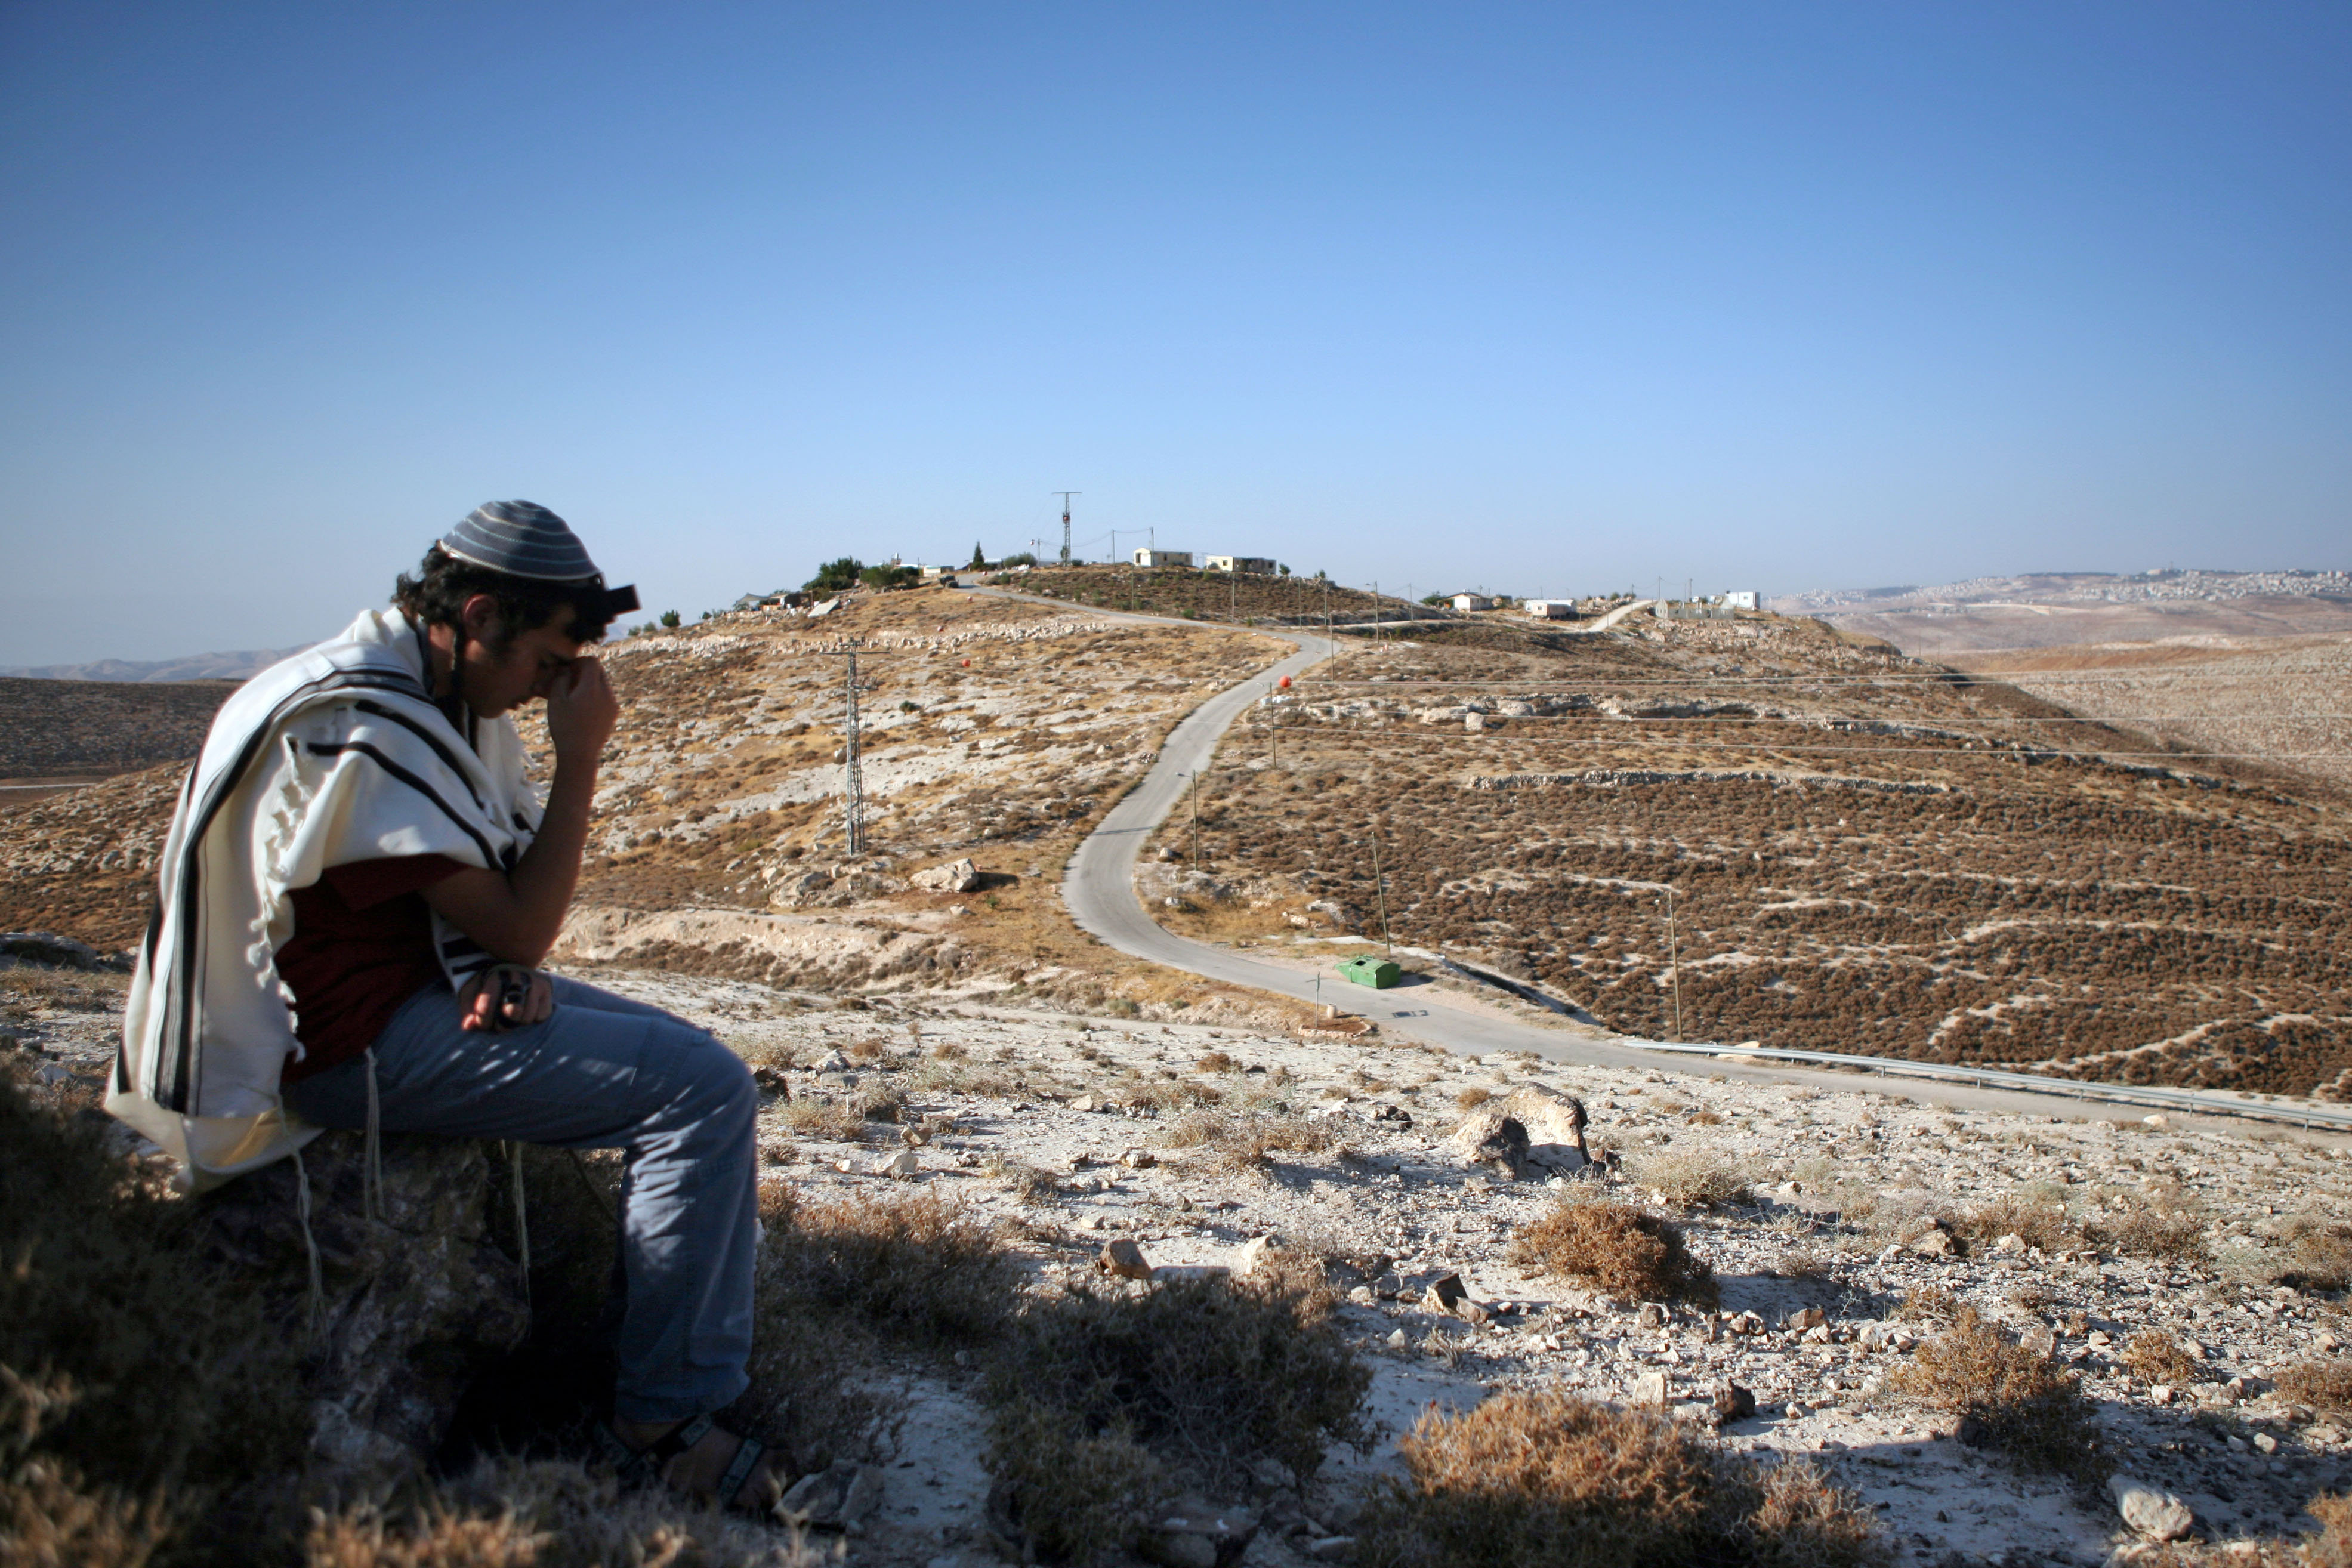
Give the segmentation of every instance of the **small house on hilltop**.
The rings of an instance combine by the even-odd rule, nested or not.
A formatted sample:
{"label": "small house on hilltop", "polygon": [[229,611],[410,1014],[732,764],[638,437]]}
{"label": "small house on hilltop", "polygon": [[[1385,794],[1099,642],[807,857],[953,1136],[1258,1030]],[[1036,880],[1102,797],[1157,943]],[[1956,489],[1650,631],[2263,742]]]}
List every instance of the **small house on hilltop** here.
{"label": "small house on hilltop", "polygon": [[1274,574],[1277,564],[1270,558],[1213,554],[1206,557],[1206,569],[1232,574]]}
{"label": "small house on hilltop", "polygon": [[1717,601],[1727,608],[1754,610],[1759,609],[1759,593],[1752,591],[1726,591]]}
{"label": "small house on hilltop", "polygon": [[1530,599],[1522,602],[1522,607],[1528,616],[1548,619],[1572,619],[1577,613],[1572,601],[1547,599]]}
{"label": "small house on hilltop", "polygon": [[1496,600],[1489,596],[1474,593],[1462,593],[1452,596],[1451,603],[1455,610],[1467,613],[1487,611],[1496,607]]}
{"label": "small house on hilltop", "polygon": [[1149,548],[1138,548],[1133,554],[1133,563],[1136,566],[1148,569],[1172,568],[1192,568],[1194,564],[1192,552],[1164,551]]}

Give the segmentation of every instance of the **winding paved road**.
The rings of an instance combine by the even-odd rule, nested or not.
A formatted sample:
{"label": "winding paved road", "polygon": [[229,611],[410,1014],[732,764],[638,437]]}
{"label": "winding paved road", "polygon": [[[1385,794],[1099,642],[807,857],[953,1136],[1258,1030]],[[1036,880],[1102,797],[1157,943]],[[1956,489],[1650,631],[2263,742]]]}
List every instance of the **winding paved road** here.
{"label": "winding paved road", "polygon": [[[1751,1080],[1800,1083],[1848,1092],[1861,1087],[1853,1072],[1669,1053],[1633,1037],[1596,1037],[1588,1027],[1526,1023],[1460,1005],[1433,984],[1382,992],[1356,986],[1329,973],[1318,974],[1253,960],[1235,952],[1177,936],[1153,921],[1133,887],[1137,860],[1150,835],[1180,803],[1195,772],[1206,767],[1226,730],[1276,682],[1302,674],[1331,655],[1339,645],[1318,635],[1260,626],[1257,634],[1292,642],[1299,651],[1202,703],[1171,731],[1152,768],[1080,846],[1066,867],[1062,893],[1076,924],[1106,944],[1136,957],[1211,979],[1314,1003],[1330,1002],[1375,1021],[1384,1035],[1416,1039],[1465,1054],[1526,1050],[1561,1063],[1663,1070],[1703,1070]],[[2001,1110],[2085,1115],[2102,1097],[2099,1085],[2073,1085],[2063,1093],[1882,1075],[1869,1079],[1870,1088],[1904,1097]],[[1088,608],[1094,617],[1198,627],[1199,623]],[[1073,609],[1066,602],[997,590],[967,590]]]}

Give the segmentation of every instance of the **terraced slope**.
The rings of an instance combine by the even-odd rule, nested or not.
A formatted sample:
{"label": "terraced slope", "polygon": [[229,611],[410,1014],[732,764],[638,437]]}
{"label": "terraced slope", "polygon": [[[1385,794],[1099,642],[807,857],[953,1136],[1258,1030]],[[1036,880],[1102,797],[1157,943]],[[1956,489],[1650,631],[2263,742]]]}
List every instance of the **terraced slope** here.
{"label": "terraced slope", "polygon": [[1234,731],[1203,794],[1198,835],[1181,814],[1161,833],[1146,899],[1173,931],[1293,949],[1336,931],[1380,935],[1383,913],[1396,942],[1456,952],[1549,986],[1622,1031],[2042,1069],[2068,1076],[2284,1092],[2352,1089],[2346,822],[2338,808],[2284,793],[2260,775],[2170,765],[2144,741],[2015,692],[1850,643],[1815,624],[1761,617],[1511,648],[1444,644],[1360,646]]}

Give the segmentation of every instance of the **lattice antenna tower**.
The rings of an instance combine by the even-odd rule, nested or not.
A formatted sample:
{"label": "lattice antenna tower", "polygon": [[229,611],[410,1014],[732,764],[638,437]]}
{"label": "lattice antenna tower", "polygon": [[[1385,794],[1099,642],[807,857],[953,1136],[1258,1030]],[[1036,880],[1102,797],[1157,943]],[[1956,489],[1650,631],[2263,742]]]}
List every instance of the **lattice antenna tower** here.
{"label": "lattice antenna tower", "polygon": [[1061,498],[1063,504],[1061,517],[1063,534],[1059,560],[1061,564],[1068,565],[1072,560],[1070,497],[1081,492],[1073,491],[1053,492]]}
{"label": "lattice antenna tower", "polygon": [[858,698],[857,647],[828,650],[845,658],[845,704],[844,763],[844,820],[847,857],[863,855],[865,845],[860,752],[861,728]]}

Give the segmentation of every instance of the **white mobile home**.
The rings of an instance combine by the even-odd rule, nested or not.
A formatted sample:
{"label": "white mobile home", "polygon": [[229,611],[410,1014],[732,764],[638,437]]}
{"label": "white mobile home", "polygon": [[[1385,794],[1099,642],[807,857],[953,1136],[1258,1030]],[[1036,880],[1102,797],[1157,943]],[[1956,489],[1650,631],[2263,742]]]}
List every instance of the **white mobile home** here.
{"label": "white mobile home", "polygon": [[1148,548],[1139,548],[1133,552],[1133,563],[1136,566],[1150,569],[1171,568],[1192,568],[1194,563],[1192,552],[1162,551]]}
{"label": "white mobile home", "polygon": [[1207,569],[1229,574],[1272,574],[1276,572],[1276,563],[1270,558],[1213,554],[1206,557]]}

